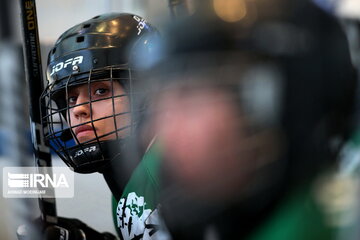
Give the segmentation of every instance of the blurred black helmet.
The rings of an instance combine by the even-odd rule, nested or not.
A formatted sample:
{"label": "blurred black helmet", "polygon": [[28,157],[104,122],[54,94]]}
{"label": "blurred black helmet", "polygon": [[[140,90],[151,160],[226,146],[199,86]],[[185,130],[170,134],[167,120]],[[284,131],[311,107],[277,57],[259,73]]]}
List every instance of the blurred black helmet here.
{"label": "blurred black helmet", "polygon": [[[284,10],[279,14],[267,13],[262,3],[248,3],[258,5],[258,15],[249,10],[246,14],[258,17],[250,23],[246,22],[246,17],[232,22],[222,17],[213,10],[206,13],[199,12],[190,17],[171,24],[163,34],[166,40],[167,54],[152,72],[156,81],[162,81],[159,86],[173,82],[177,85],[188,85],[201,87],[221,86],[233,89],[238,96],[241,107],[251,113],[252,119],[259,128],[268,127],[263,123],[276,125],[284,130],[288,144],[288,156],[292,170],[292,177],[300,179],[294,172],[310,173],[315,169],[334,161],[340,146],[349,136],[354,126],[353,118],[355,89],[357,85],[356,73],[351,60],[346,36],[336,19],[327,14],[311,3],[300,1],[295,5]],[[263,96],[273,96],[277,101],[272,101]],[[308,13],[307,18],[303,18],[302,12]]]}
{"label": "blurred black helmet", "polygon": [[[48,59],[47,76],[48,85],[42,95],[42,99],[45,104],[46,114],[43,120],[44,126],[48,125],[49,129],[45,134],[46,140],[50,142],[52,149],[64,160],[67,165],[77,172],[91,172],[98,171],[110,159],[120,151],[109,151],[110,145],[114,145],[116,149],[120,149],[120,140],[131,134],[118,134],[125,131],[132,132],[136,121],[131,115],[138,110],[133,108],[135,91],[133,85],[136,79],[136,72],[148,64],[141,61],[142,57],[156,53],[155,45],[158,34],[157,30],[149,24],[140,16],[124,13],[111,13],[96,16],[69,29],[61,35],[49,53]],[[70,112],[79,105],[69,104],[69,91],[74,88],[86,85],[89,92],[88,100],[80,105],[88,105],[90,110],[88,120],[77,124],[71,123]],[[93,116],[93,107],[95,102],[110,101],[112,113],[97,119]],[[106,90],[109,94],[104,98],[92,99],[91,86],[100,82],[105,83],[110,88]],[[94,137],[85,141],[78,140],[75,130],[83,125],[87,125],[94,129]],[[111,118],[114,126],[111,132],[100,132],[95,128],[96,122],[104,121]],[[117,101],[126,101],[129,105],[123,113],[115,110]],[[114,87],[118,82],[124,91],[116,95]],[[128,121],[119,124],[117,118],[129,115]]]}
{"label": "blurred black helmet", "polygon": [[[352,119],[356,84],[356,76],[351,61],[346,37],[337,21],[306,1],[301,1],[294,9],[286,8],[278,15],[249,15],[249,19],[257,18],[250,24],[240,19],[230,23],[214,13],[198,13],[177,23],[172,23],[164,34],[169,47],[167,55],[152,72],[154,81],[161,82],[157,86],[163,87],[166,83],[171,85],[163,91],[176,88],[184,91],[178,96],[186,98],[189,91],[205,89],[210,86],[216,89],[224,89],[233,100],[237,102],[240,110],[253,125],[245,132],[250,135],[264,130],[273,129],[280,130],[284,141],[282,152],[274,161],[269,161],[259,167],[254,181],[247,181],[247,188],[231,188],[233,195],[217,206],[219,211],[230,201],[236,201],[249,218],[243,216],[245,227],[246,222],[274,203],[279,197],[298,184],[311,181],[320,171],[335,164],[341,144],[345,142],[351,133],[353,125]],[[176,158],[170,167],[164,169],[165,180],[162,199],[162,212],[169,229],[183,231],[191,235],[198,217],[200,222],[216,211],[214,205],[206,206],[202,198],[196,198],[196,192],[188,190],[196,184],[192,181],[189,188],[182,188],[188,174],[181,175],[182,165],[176,166]],[[240,165],[230,169],[234,173],[237,169],[239,174],[230,175],[228,170],[218,174],[219,178],[211,180],[208,188],[203,184],[202,193],[208,190],[208,203],[220,195],[214,183],[227,177],[240,175],[252,163]],[[228,147],[220,137],[216,153]],[[204,163],[200,168],[189,172],[203,174],[208,166]],[[226,160],[227,155],[218,159],[220,170]],[[241,163],[242,157],[235,155]],[[191,157],[191,152],[183,155]]]}

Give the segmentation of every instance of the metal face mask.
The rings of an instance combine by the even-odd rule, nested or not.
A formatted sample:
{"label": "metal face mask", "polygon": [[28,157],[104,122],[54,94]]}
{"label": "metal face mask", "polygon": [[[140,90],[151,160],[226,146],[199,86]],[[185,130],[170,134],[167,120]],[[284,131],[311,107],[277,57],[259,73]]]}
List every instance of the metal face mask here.
{"label": "metal face mask", "polygon": [[47,113],[43,123],[48,124],[49,128],[46,138],[50,142],[51,146],[64,161],[77,172],[92,172],[92,169],[96,169],[115,156],[118,152],[110,150],[114,147],[120,148],[121,140],[131,135],[131,131],[133,124],[131,116],[131,85],[130,70],[119,67],[110,67],[91,71],[88,78],[81,80],[74,81],[73,79],[77,77],[77,73],[69,77],[63,86],[49,86],[42,96],[45,98]]}

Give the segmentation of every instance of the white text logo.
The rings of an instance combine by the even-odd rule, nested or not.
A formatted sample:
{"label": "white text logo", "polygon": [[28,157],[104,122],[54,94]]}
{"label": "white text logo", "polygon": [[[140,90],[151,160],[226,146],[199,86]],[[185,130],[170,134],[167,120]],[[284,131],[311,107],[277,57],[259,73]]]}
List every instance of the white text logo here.
{"label": "white text logo", "polygon": [[141,18],[137,16],[133,16],[133,17],[138,23],[137,27],[138,31],[137,35],[140,35],[142,30],[145,27],[146,23],[145,19]]}
{"label": "white text logo", "polygon": [[60,174],[60,177],[55,174],[52,176],[48,174],[16,174],[8,172],[8,186],[11,188],[36,188],[41,187],[46,188],[51,186],[52,187],[69,187],[69,185],[64,174]]}
{"label": "white text logo", "polygon": [[88,147],[83,150],[80,150],[76,152],[74,157],[76,158],[77,157],[82,155],[86,152],[94,152],[96,150],[96,146],[90,146],[92,147]]}
{"label": "white text logo", "polygon": [[52,68],[52,72],[50,74],[51,77],[54,73],[61,71],[63,69],[67,68],[68,66],[72,66],[80,64],[83,62],[83,56],[76,56],[78,57],[70,58],[68,59],[63,62],[60,62],[53,66]]}
{"label": "white text logo", "polygon": [[3,197],[8,198],[37,198],[41,195],[41,198],[62,198],[72,198],[74,195],[74,172],[67,167],[3,167]]}

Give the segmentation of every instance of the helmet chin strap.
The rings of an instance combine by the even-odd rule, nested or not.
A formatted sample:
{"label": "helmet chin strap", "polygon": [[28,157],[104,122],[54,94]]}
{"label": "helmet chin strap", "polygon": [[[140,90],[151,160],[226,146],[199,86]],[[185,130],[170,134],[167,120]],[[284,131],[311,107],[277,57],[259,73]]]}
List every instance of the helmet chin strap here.
{"label": "helmet chin strap", "polygon": [[99,141],[91,143],[84,144],[80,144],[70,148],[69,150],[70,160],[69,164],[73,171],[80,173],[88,173],[101,172],[102,167],[105,165],[117,155],[118,155],[123,144],[124,140],[120,139],[116,140],[111,140],[103,141],[99,142]]}
{"label": "helmet chin strap", "polygon": [[[141,158],[139,150],[135,140],[131,137],[123,139],[100,141],[84,144],[80,144],[72,147],[67,150],[68,156],[66,163],[73,171],[78,173],[87,174],[98,172],[103,175],[105,180],[109,187],[114,197],[118,200],[120,199],[122,191],[131,175]],[[65,140],[68,140],[72,138],[70,129],[66,129],[61,137]]]}

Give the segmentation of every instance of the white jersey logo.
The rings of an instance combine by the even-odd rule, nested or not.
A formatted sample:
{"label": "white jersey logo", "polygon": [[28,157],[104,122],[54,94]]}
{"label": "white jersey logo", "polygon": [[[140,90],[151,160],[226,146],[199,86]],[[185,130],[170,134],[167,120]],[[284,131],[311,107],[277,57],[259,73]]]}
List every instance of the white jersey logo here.
{"label": "white jersey logo", "polygon": [[[123,239],[141,239],[143,240],[158,239],[159,235],[160,218],[157,210],[152,210],[148,208],[143,196],[137,196],[135,192],[132,192],[128,194],[127,198],[123,198],[119,201],[117,209],[117,226],[120,228]],[[167,238],[161,238],[164,239],[169,239]]]}

